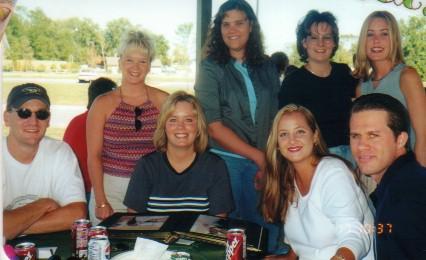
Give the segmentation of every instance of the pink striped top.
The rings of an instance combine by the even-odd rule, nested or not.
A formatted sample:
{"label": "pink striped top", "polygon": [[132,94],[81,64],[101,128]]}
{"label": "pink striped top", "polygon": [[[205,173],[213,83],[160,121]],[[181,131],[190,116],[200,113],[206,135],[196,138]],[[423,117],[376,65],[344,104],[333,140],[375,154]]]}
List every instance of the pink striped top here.
{"label": "pink striped top", "polygon": [[152,141],[157,121],[159,115],[159,111],[149,99],[145,103],[138,107],[142,109],[142,113],[138,118],[142,124],[141,130],[137,131],[135,127],[135,106],[126,103],[122,101],[107,120],[104,127],[103,150],[102,156],[104,173],[109,175],[130,178],[137,160],[144,155],[156,151]]}

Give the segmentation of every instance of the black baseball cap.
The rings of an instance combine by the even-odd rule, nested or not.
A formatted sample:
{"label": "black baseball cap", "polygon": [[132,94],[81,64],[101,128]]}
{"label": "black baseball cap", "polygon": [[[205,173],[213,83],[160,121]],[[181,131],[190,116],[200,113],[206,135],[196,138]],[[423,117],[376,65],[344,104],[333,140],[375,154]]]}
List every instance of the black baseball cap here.
{"label": "black baseball cap", "polygon": [[6,110],[10,110],[13,108],[18,108],[24,103],[29,100],[36,99],[40,100],[48,106],[49,109],[50,105],[50,100],[48,96],[45,88],[37,84],[33,83],[26,83],[21,85],[15,86],[10,92],[7,99],[7,105]]}

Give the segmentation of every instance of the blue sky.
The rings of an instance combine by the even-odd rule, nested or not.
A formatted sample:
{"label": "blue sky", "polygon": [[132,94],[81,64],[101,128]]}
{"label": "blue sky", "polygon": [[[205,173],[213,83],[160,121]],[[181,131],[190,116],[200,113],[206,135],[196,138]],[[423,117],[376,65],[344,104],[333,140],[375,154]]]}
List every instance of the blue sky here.
{"label": "blue sky", "polygon": [[[76,16],[90,18],[101,26],[105,26],[108,21],[122,17],[129,19],[133,24],[137,24],[155,33],[164,35],[169,41],[174,42],[174,33],[177,25],[188,22],[195,23],[196,15],[196,0],[123,0],[119,1],[113,0],[18,0],[17,4],[31,9],[39,7],[50,17],[58,19]],[[393,3],[382,3],[377,0],[259,0],[258,15],[264,35],[268,54],[278,50],[286,50],[295,39],[295,29],[299,20],[311,9],[316,9],[320,11],[330,11],[337,17],[339,28],[342,34],[351,34],[358,35],[362,22],[368,14],[375,10],[387,10],[393,13],[397,19],[406,19],[411,16],[422,16],[421,10],[410,10],[402,6],[397,6]],[[214,15],[218,8],[225,0],[213,0],[212,11]],[[252,7],[256,10],[257,0],[248,0]],[[426,0],[413,0],[418,3],[422,2],[426,6]],[[402,0],[394,0],[400,2]]]}

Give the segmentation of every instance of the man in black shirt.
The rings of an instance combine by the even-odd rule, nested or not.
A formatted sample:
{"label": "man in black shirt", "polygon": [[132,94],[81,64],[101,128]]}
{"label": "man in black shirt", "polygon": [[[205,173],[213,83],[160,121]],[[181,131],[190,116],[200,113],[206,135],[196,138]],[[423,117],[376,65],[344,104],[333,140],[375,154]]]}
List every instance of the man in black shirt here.
{"label": "man in black shirt", "polygon": [[378,185],[376,189],[371,195],[376,210],[375,221],[375,227],[377,243],[377,259],[396,259],[400,260],[407,259],[413,260],[420,259],[426,259],[426,169],[417,162],[413,153],[407,150],[408,144],[409,119],[407,111],[401,103],[393,97],[383,94],[376,93],[362,96],[356,100],[351,111],[350,128],[350,143],[352,152],[360,170],[364,174],[371,177]]}

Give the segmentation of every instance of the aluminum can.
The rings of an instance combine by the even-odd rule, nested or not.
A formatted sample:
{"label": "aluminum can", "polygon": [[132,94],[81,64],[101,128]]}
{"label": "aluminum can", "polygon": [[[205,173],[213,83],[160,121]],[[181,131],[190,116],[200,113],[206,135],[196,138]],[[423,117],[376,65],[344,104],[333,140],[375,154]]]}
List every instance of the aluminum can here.
{"label": "aluminum can", "polygon": [[97,235],[92,237],[91,236],[88,247],[88,260],[105,260],[110,259],[110,243],[108,237],[104,235]]}
{"label": "aluminum can", "polygon": [[243,229],[231,229],[227,231],[227,237],[226,250],[225,252],[226,256],[226,260],[239,260],[246,259],[246,237],[245,230]]}
{"label": "aluminum can", "polygon": [[36,260],[37,258],[37,249],[34,243],[28,242],[22,242],[24,243],[17,244],[14,249],[16,255],[18,260]]}
{"label": "aluminum can", "polygon": [[191,257],[189,253],[181,251],[174,251],[176,252],[172,252],[172,254],[170,256],[170,260],[191,260]]}
{"label": "aluminum can", "polygon": [[72,241],[73,245],[72,247],[73,251],[73,255],[81,259],[87,259],[88,253],[88,240],[89,230],[91,225],[89,220],[85,219],[78,219],[73,223],[72,228]]}
{"label": "aluminum can", "polygon": [[91,227],[89,231],[88,239],[90,240],[91,237],[98,235],[103,235],[108,236],[107,228],[104,226],[93,226],[95,227]]}

